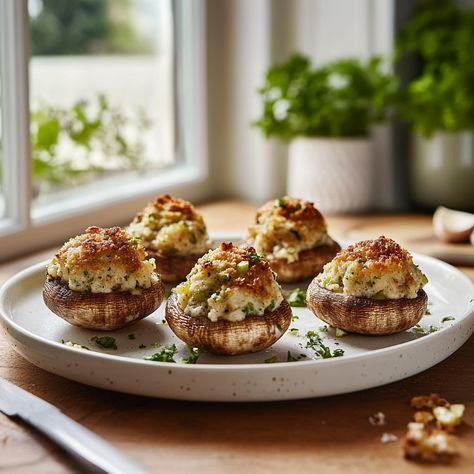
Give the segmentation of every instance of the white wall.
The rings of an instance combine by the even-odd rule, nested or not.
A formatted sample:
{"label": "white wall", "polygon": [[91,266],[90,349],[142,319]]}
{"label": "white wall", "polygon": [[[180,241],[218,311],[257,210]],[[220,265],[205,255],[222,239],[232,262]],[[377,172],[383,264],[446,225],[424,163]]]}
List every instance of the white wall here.
{"label": "white wall", "polygon": [[[284,61],[293,51],[299,51],[309,56],[317,64],[343,56],[367,57],[375,53],[390,53],[393,42],[393,0],[208,0],[208,68],[210,105],[209,110],[210,119],[209,144],[213,182],[219,195],[262,201],[285,192],[287,146],[274,140],[266,141],[257,130],[250,127],[250,123],[259,116],[261,105],[256,89],[262,84],[266,69],[276,61]],[[390,151],[391,131],[386,127],[378,127],[374,135],[377,157],[378,202],[384,207],[390,207],[394,203],[393,186],[393,158]]]}

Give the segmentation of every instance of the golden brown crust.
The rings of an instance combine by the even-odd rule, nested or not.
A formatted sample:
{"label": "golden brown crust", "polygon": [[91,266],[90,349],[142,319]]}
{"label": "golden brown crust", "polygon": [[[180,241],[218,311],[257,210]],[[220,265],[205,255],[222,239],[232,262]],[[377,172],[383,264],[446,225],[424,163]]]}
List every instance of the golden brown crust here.
{"label": "golden brown crust", "polygon": [[315,276],[322,271],[324,265],[330,261],[342,248],[335,242],[331,245],[320,246],[301,252],[297,261],[289,263],[286,259],[282,258],[278,259],[271,259],[270,263],[272,270],[276,272],[278,282],[290,283],[304,280]]}
{"label": "golden brown crust", "polygon": [[320,287],[315,278],[308,287],[307,296],[308,306],[316,316],[332,326],[350,332],[371,335],[387,335],[403,331],[417,324],[426,311],[428,298],[424,290],[420,290],[417,297],[413,299],[405,298],[379,300],[336,293]]}
{"label": "golden brown crust", "polygon": [[119,227],[113,227],[106,230],[92,225],[85,230],[85,234],[78,236],[64,244],[56,256],[61,261],[64,259],[73,242],[77,240],[80,244],[81,251],[77,255],[76,265],[86,267],[91,270],[96,270],[102,268],[111,264],[123,267],[130,272],[135,272],[142,266],[140,248],[128,233]]}
{"label": "golden brown crust", "polygon": [[176,294],[172,294],[167,303],[166,310],[166,319],[171,329],[181,340],[194,347],[204,348],[213,354],[228,355],[236,355],[263,350],[275,343],[284,333],[290,325],[292,313],[289,305],[284,299],[277,309],[260,316],[248,315],[243,321],[230,321],[222,319],[215,322],[210,321],[206,316],[193,317],[188,315],[179,307]]}
{"label": "golden brown crust", "polygon": [[162,281],[168,283],[177,283],[185,280],[187,275],[192,269],[202,254],[194,254],[183,256],[177,256],[165,255],[150,249],[146,249],[148,257],[155,259],[156,269],[157,273],[159,274]]}
{"label": "golden brown crust", "polygon": [[48,278],[44,284],[43,293],[44,302],[51,311],[73,325],[88,329],[101,330],[113,330],[122,328],[153,313],[161,304],[164,294],[164,286],[161,281],[135,295],[129,292],[93,293],[86,293],[71,290],[63,283],[56,279]]}

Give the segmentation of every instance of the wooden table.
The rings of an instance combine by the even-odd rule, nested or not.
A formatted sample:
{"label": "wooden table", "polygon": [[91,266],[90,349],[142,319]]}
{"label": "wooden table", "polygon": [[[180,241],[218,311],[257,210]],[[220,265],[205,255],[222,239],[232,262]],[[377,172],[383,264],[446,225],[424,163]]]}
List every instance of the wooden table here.
{"label": "wooden table", "polygon": [[[474,343],[473,338],[447,360],[422,373],[396,383],[352,394],[299,401],[263,403],[238,403],[232,404],[180,402],[127,395],[93,388],[44,372],[22,359],[0,338],[0,375],[20,385],[59,407],[65,413],[113,443],[153,473],[275,473],[280,472],[365,473],[418,473],[433,469],[437,472],[473,473],[474,469]],[[412,415],[409,403],[411,396],[437,392],[452,402],[464,403],[466,407],[465,424],[460,428],[458,440],[461,457],[451,466],[428,467],[402,459],[400,442],[384,444],[380,442],[381,433],[388,432],[400,437]],[[28,473],[77,472],[75,465],[60,449],[16,419],[10,419],[0,413],[0,472]],[[368,233],[383,233],[386,226],[407,226],[418,233],[431,234],[429,218],[420,216],[329,218],[331,234],[342,238],[358,233],[364,234],[364,222]],[[211,231],[238,231],[245,227],[255,213],[255,205],[235,202],[219,202],[201,206]],[[0,266],[0,283],[20,269],[51,255],[48,251]],[[368,416],[379,411],[386,413],[388,425],[375,428],[368,423]],[[474,281],[474,268],[463,268],[462,268]]]}

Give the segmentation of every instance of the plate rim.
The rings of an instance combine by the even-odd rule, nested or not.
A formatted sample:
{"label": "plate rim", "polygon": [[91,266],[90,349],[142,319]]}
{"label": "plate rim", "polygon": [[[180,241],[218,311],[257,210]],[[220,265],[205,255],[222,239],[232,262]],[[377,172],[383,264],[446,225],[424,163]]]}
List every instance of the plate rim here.
{"label": "plate rim", "polygon": [[[286,367],[310,367],[322,364],[338,366],[353,362],[361,361],[379,356],[389,356],[391,352],[399,352],[401,347],[405,348],[435,340],[450,332],[455,331],[459,325],[467,319],[474,317],[474,282],[457,268],[434,257],[414,252],[412,256],[417,259],[432,261],[436,265],[440,265],[453,272],[470,286],[473,291],[473,298],[467,303],[468,307],[461,320],[457,320],[451,325],[442,330],[402,343],[365,352],[361,354],[325,359],[315,359],[292,362],[278,362],[270,364],[261,363],[233,364],[183,364],[179,363],[173,364],[173,369],[181,372],[192,371],[237,371],[241,370],[256,371],[267,371],[269,367],[281,368]],[[7,316],[8,312],[5,307],[5,295],[18,281],[26,278],[46,268],[49,259],[31,265],[8,279],[0,289],[0,321],[5,328],[7,324],[25,337],[33,340],[37,343],[51,348],[52,350],[65,351],[70,354],[75,353],[77,357],[89,359],[101,359],[111,362],[136,366],[146,366],[171,367],[169,362],[157,362],[93,351],[81,351],[58,342],[49,340],[26,329]],[[212,237],[223,235],[229,237],[229,233],[214,233]]]}

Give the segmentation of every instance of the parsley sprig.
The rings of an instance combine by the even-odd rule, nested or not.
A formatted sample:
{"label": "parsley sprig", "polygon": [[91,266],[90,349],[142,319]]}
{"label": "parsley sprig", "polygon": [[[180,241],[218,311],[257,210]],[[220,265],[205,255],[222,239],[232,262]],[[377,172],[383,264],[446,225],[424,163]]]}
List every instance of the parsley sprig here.
{"label": "parsley sprig", "polygon": [[171,344],[173,345],[166,346],[160,351],[153,354],[152,356],[143,358],[145,359],[145,360],[157,362],[165,362],[174,363],[176,362],[173,357],[177,352],[177,348],[175,344]]}
{"label": "parsley sprig", "polygon": [[308,331],[306,334],[307,342],[305,347],[313,350],[317,356],[324,359],[343,356],[344,354],[344,349],[336,349],[333,351],[327,346],[323,343],[321,337],[314,331]]}

